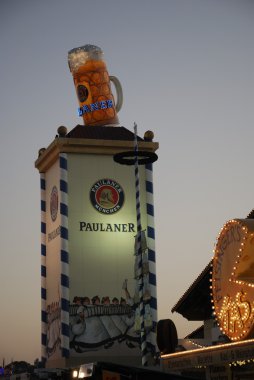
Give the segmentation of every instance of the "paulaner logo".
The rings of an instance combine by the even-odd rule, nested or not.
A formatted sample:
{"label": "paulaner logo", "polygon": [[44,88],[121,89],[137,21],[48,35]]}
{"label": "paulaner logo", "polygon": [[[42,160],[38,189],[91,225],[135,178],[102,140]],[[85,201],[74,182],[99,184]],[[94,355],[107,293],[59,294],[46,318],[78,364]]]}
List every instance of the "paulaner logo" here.
{"label": "paulaner logo", "polygon": [[115,181],[111,179],[101,179],[94,184],[91,188],[90,193],[90,199],[93,206],[98,212],[105,214],[112,214],[120,210],[123,205],[124,201],[124,192],[121,186]]}

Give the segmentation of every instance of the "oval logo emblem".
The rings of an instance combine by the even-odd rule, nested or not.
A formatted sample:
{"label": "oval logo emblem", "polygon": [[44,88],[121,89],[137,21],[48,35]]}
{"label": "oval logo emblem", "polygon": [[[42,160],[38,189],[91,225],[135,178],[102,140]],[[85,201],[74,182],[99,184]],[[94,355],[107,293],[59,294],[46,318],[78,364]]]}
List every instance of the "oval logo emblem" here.
{"label": "oval logo emblem", "polygon": [[78,85],[77,88],[77,92],[78,98],[80,101],[82,103],[86,101],[88,97],[89,93],[89,92],[86,86],[82,85]]}
{"label": "oval logo emblem", "polygon": [[51,218],[53,222],[56,220],[58,211],[58,191],[56,186],[55,185],[52,189],[50,199],[50,208]]}
{"label": "oval logo emblem", "polygon": [[90,199],[93,206],[98,212],[105,214],[113,214],[121,209],[123,205],[124,201],[124,192],[120,184],[115,181],[111,179],[102,179],[93,184],[90,191]]}

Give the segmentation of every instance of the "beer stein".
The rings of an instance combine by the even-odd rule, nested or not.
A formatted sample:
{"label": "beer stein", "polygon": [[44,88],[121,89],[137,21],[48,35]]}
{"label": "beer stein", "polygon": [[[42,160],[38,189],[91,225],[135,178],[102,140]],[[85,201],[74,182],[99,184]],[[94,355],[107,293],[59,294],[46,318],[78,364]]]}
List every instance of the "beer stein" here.
{"label": "beer stein", "polygon": [[[118,125],[119,123],[117,112],[121,109],[123,98],[121,85],[118,79],[114,76],[109,76],[106,64],[103,58],[103,51],[99,47],[92,45],[86,45],[81,47],[75,48],[68,52],[68,61],[70,70],[72,74],[79,102],[78,115],[83,116],[84,124],[90,126]],[[116,104],[111,89],[111,81],[114,85],[116,90],[117,99]]]}

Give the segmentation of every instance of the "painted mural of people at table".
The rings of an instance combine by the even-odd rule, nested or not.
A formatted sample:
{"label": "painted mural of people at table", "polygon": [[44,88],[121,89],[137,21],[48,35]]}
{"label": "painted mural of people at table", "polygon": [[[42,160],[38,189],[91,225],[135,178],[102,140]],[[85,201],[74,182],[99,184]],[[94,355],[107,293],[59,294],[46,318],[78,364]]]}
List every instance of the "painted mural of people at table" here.
{"label": "painted mural of people at table", "polygon": [[115,296],[112,300],[112,304],[115,305],[119,305],[119,299],[116,297]]}
{"label": "painted mural of people at table", "polygon": [[101,305],[100,297],[96,295],[92,299],[92,306],[89,297],[84,297],[83,304],[84,305],[80,305],[77,311],[78,320],[72,326],[72,332],[75,337],[75,342],[80,342],[88,344],[95,344],[109,339],[109,335],[106,330],[100,319],[100,317],[96,315],[96,312],[91,316],[89,318],[85,318],[85,307],[97,306]]}
{"label": "painted mural of people at table", "polygon": [[[126,323],[125,319],[126,315],[118,315],[116,314],[111,316],[112,320],[117,328],[117,329],[121,331],[122,337],[119,338],[120,340],[121,341],[125,339],[125,335],[128,330],[129,327],[128,323]],[[120,299],[125,301],[120,305],[119,300],[116,296],[112,300],[112,305],[116,306],[126,306],[126,303],[125,299],[122,298]]]}
{"label": "painted mural of people at table", "polygon": [[106,306],[109,305],[110,305],[110,300],[109,296],[104,296],[103,298],[102,296],[101,304]]}
{"label": "painted mural of people at table", "polygon": [[[122,332],[121,331],[116,325],[114,322],[113,317],[112,315],[103,315],[99,317],[112,340],[113,341],[107,343],[104,348],[108,348],[112,346],[114,342],[113,340],[121,336]],[[109,307],[110,303],[110,299],[109,296],[106,296],[102,298],[102,303],[104,306],[105,307]]]}
{"label": "painted mural of people at table", "polygon": [[126,336],[126,344],[130,349],[137,348],[139,345],[139,333],[136,329],[139,317],[138,310],[139,310],[139,306],[137,297],[135,297],[136,293],[135,291],[134,297],[131,297],[131,296],[128,289],[128,281],[126,278],[123,283],[122,288],[123,289],[125,293],[126,299],[122,298],[121,299],[121,304],[125,304],[131,306],[131,308],[130,313],[123,315],[122,314],[122,319],[124,323],[125,323],[127,327]]}
{"label": "painted mural of people at table", "polygon": [[82,301],[81,303],[81,297],[75,296],[73,300],[73,304],[77,305],[81,305]]}
{"label": "painted mural of people at table", "polygon": [[84,311],[85,309],[83,305],[80,305],[77,310],[77,315],[80,322],[83,322],[85,317],[84,316]]}
{"label": "painted mural of people at table", "polygon": [[120,305],[124,305],[122,306],[126,305],[126,299],[122,297],[121,297],[120,301]]}
{"label": "painted mural of people at table", "polygon": [[85,319],[84,316],[84,306],[82,305],[80,305],[77,310],[77,315],[74,323],[72,326],[72,330],[73,334],[77,336],[81,335],[85,331],[86,325]]}
{"label": "painted mural of people at table", "polygon": [[54,353],[56,349],[60,344],[60,331],[61,325],[60,312],[60,307],[59,302],[53,302],[47,306],[47,348],[48,356],[50,356]]}
{"label": "painted mural of people at table", "polygon": [[108,349],[113,346],[116,341],[119,344],[125,344],[130,348],[139,348],[139,336],[134,329],[135,315],[136,305],[128,289],[128,280],[124,280],[122,288],[124,292],[124,297],[119,298],[115,296],[112,298],[108,295],[100,296],[96,295],[91,298],[87,297],[76,297],[75,304],[78,305],[76,317],[73,316],[71,325],[72,327],[71,331],[73,335],[72,342],[72,346],[77,353],[100,349]]}
{"label": "painted mural of people at table", "polygon": [[97,295],[93,297],[92,300],[92,304],[95,305],[100,305],[101,304],[100,299],[101,298]]}
{"label": "painted mural of people at table", "polygon": [[131,296],[128,290],[128,281],[126,278],[123,283],[122,288],[123,289],[125,293],[126,299],[122,298],[121,299],[121,304],[124,305],[128,305],[132,307],[132,311],[128,314],[127,315],[123,315],[122,318],[125,324],[129,327],[133,326],[135,318],[135,312],[134,314],[135,306],[134,300]]}
{"label": "painted mural of people at table", "polygon": [[108,341],[110,338],[110,336],[107,330],[103,324],[99,316],[91,316],[93,317],[86,318],[85,321],[85,329],[82,334],[79,335],[75,337],[75,342],[81,342],[86,344],[96,346],[98,343],[98,346],[104,342]]}
{"label": "painted mural of people at table", "polygon": [[86,296],[86,298],[85,296],[82,300],[82,305],[86,306],[91,305],[91,303],[90,298]]}

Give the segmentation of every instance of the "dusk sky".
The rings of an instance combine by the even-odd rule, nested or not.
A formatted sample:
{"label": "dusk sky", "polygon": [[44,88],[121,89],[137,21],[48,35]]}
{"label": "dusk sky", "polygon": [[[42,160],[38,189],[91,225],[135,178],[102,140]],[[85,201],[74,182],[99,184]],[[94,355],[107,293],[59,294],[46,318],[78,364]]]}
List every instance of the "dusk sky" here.
{"label": "dusk sky", "polygon": [[154,165],[155,214],[159,319],[169,318],[174,320],[180,339],[199,326],[202,322],[189,322],[177,313],[171,313],[172,308],[212,258],[214,245],[224,223],[233,218],[245,218],[254,207],[253,145],[254,141],[254,2],[250,0],[106,0],[42,0],[0,0],[0,36],[1,58],[0,117],[1,139],[0,159],[1,185],[0,251],[1,257],[0,286],[1,313],[0,322],[0,361],[25,360],[31,362],[40,357],[40,176],[34,165],[39,149],[48,146],[53,140],[60,125],[66,126],[68,131],[84,121],[77,114],[78,103],[72,78],[68,67],[67,54],[70,49],[87,44],[97,45],[103,49],[109,73],[118,77],[123,87],[124,99],[123,107],[119,114],[121,125],[133,131],[133,122],[137,123],[139,136],[143,137],[145,131],[152,130],[159,145],[158,160]]}

